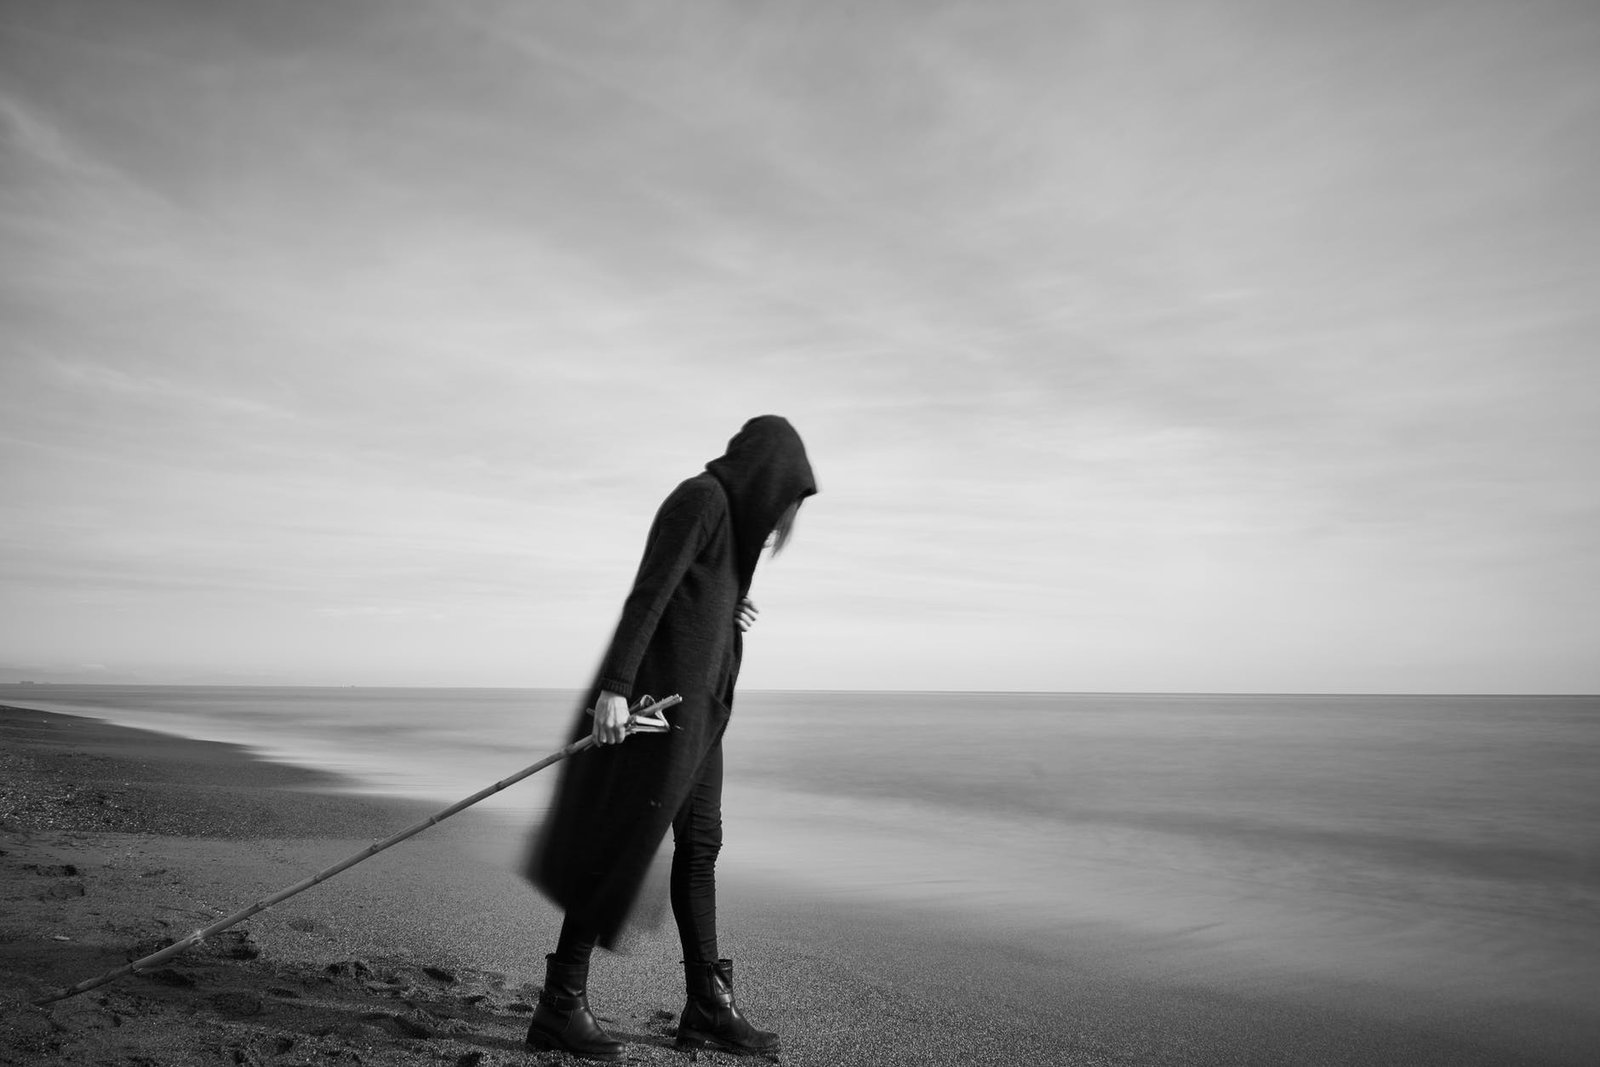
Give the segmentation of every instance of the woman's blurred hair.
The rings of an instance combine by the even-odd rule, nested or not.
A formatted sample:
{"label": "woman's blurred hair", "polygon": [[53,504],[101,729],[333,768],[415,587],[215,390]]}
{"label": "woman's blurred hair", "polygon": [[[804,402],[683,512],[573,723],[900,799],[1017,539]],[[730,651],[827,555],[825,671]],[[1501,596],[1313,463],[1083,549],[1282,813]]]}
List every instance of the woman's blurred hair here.
{"label": "woman's blurred hair", "polygon": [[792,533],[794,523],[801,501],[796,499],[788,507],[780,517],[773,531],[773,538],[771,542],[771,552],[775,556],[782,550]]}

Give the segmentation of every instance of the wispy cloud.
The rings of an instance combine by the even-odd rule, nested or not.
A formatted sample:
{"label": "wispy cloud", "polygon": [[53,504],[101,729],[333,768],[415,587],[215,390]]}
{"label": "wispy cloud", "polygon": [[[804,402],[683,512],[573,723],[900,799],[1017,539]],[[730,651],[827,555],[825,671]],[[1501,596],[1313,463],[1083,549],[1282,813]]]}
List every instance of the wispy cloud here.
{"label": "wispy cloud", "polygon": [[[1550,9],[1356,6],[1269,14],[1252,6],[909,5],[864,10],[625,4],[600,17],[581,7],[359,3],[294,8],[56,2],[0,22],[0,231],[19,252],[0,266],[0,403],[8,601],[0,635],[37,661],[126,663],[165,645],[195,648],[194,669],[255,670],[249,639],[330,670],[339,655],[374,678],[420,649],[492,680],[567,681],[604,638],[656,501],[760,410],[790,414],[813,449],[824,494],[806,507],[795,549],[761,576],[774,640],[750,661],[754,684],[864,684],[1066,687],[1444,687],[1468,663],[1514,687],[1595,685],[1581,641],[1600,627],[1592,607],[1555,593],[1599,580],[1593,300],[1600,274],[1593,54],[1600,18]],[[141,635],[84,614],[108,603],[140,606]],[[1519,619],[1518,633],[1460,622],[1471,613]]]}

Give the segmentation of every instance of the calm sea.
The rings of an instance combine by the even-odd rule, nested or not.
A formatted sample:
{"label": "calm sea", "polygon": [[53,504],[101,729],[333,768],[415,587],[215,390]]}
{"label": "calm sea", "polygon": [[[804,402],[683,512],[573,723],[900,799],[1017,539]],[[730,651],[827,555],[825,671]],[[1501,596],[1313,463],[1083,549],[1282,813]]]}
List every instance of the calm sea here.
{"label": "calm sea", "polygon": [[[1186,967],[1245,987],[1305,975],[1370,987],[1594,1017],[1600,990],[1600,697],[1286,696],[751,692],[741,694],[728,737],[728,843],[722,861],[728,876],[779,880],[819,896],[923,909],[1036,951],[1068,950],[1094,936],[1146,945],[1166,976],[1182,979]],[[0,702],[99,716],[116,723],[247,745],[267,757],[343,772],[358,789],[455,801],[559,747],[576,694],[552,690],[0,686]],[[550,771],[487,802],[492,817],[527,826],[555,775]]]}

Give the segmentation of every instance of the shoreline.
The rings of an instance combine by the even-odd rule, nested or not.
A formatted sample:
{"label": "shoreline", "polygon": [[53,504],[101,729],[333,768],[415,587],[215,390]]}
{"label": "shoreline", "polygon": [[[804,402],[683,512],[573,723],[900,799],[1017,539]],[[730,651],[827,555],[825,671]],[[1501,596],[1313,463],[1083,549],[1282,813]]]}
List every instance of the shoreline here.
{"label": "shoreline", "polygon": [[[356,1055],[364,1063],[570,1064],[569,1057],[524,1051],[520,1040],[560,918],[504,864],[486,860],[486,837],[504,830],[468,811],[244,923],[150,976],[133,976],[41,1010],[30,999],[122,965],[134,946],[155,948],[350,854],[437,809],[431,803],[340,792],[337,775],[259,759],[240,746],[151,733],[75,715],[0,707],[0,893],[7,902],[0,928],[0,1062],[220,1062],[298,1063]],[[805,893],[796,887],[741,879],[723,892],[723,953],[736,958],[740,1003],[759,1024],[780,1030],[788,1063],[1041,1063],[1082,1065],[1279,1063],[1464,1065],[1577,1063],[1581,1053],[1506,1047],[1502,1035],[1440,1029],[1436,1021],[1375,1014],[1324,987],[1229,990],[1182,973],[1158,981],[1119,965],[1116,956],[1160,947],[1120,945],[1116,930],[1087,930],[1076,958],[1016,950],[913,910]],[[631,1062],[685,1064],[670,1042],[683,997],[675,934],[669,922],[639,937],[627,956],[596,955],[590,999],[626,1045]]]}

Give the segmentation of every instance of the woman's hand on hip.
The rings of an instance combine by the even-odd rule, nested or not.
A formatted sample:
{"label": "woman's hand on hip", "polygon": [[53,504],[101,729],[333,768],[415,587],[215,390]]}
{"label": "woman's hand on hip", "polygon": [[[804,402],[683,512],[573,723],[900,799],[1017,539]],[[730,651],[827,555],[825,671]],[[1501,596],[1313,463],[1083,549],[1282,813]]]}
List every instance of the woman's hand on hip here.
{"label": "woman's hand on hip", "polygon": [[626,698],[607,690],[602,690],[598,695],[593,713],[593,722],[591,734],[597,745],[619,744],[627,737],[626,730],[629,717],[629,708]]}
{"label": "woman's hand on hip", "polygon": [[740,631],[747,631],[755,624],[759,612],[756,605],[747,597],[740,600],[736,609],[735,621]]}

